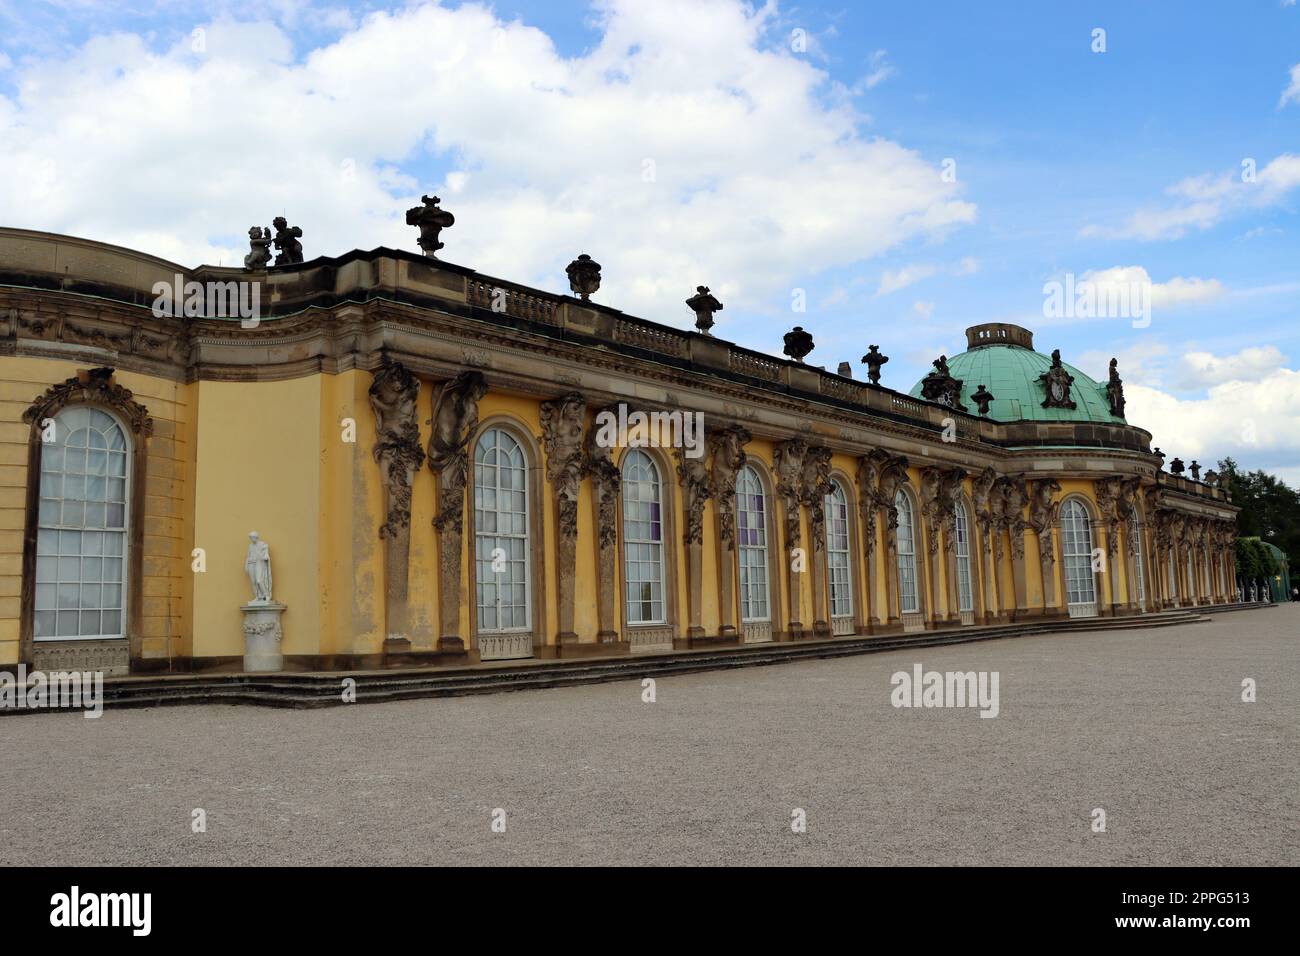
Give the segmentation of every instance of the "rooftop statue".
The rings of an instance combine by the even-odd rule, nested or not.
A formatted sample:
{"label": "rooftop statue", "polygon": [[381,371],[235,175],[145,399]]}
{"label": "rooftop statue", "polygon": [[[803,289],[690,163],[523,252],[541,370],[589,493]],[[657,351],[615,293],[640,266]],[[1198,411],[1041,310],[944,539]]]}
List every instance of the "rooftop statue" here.
{"label": "rooftop statue", "polygon": [[274,218],[273,225],[276,230],[274,241],[274,246],[279,252],[275,259],[275,265],[297,264],[303,261],[302,245],[298,240],[303,234],[300,226],[289,227],[286,218],[282,216]]}

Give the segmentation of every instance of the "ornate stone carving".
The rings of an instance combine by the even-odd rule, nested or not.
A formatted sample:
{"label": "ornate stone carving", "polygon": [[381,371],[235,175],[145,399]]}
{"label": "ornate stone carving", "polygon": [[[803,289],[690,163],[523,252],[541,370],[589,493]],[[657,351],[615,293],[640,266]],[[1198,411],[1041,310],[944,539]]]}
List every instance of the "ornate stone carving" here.
{"label": "ornate stone carving", "polygon": [[803,498],[803,463],[808,450],[808,443],[796,437],[777,445],[774,450],[774,464],[776,492],[783,502],[785,519],[785,546],[788,551],[798,547],[801,539],[799,506]]}
{"label": "ornate stone carving", "polygon": [[793,330],[785,334],[783,353],[801,364],[804,359],[814,348],[813,337],[800,326],[795,326]]}
{"label": "ornate stone carving", "polygon": [[944,504],[942,500],[943,470],[937,467],[932,466],[921,470],[920,490],[921,510],[926,519],[926,539],[928,553],[932,556],[938,553],[938,531],[943,518]]}
{"label": "ornate stone carving", "polygon": [[986,467],[974,480],[972,484],[972,498],[976,520],[980,527],[984,553],[989,551],[988,533],[992,525],[993,519],[991,497],[993,487],[997,480],[997,472],[991,467]]}
{"label": "ornate stone carving", "polygon": [[711,335],[711,329],[715,323],[712,315],[724,308],[723,304],[710,293],[710,289],[706,286],[700,285],[697,289],[697,294],[686,300],[687,305],[696,315],[696,329],[705,335]]}
{"label": "ornate stone carving", "polygon": [[424,255],[430,258],[436,258],[436,252],[446,245],[438,240],[442,229],[451,227],[455,221],[454,216],[449,212],[439,207],[440,197],[424,195],[421,198],[422,205],[407,210],[405,218],[407,224],[418,227],[420,232],[418,243]]}
{"label": "ornate stone carving", "polygon": [[399,363],[392,362],[383,366],[376,375],[369,390],[369,399],[376,421],[377,440],[373,449],[373,457],[380,465],[381,473],[388,500],[386,519],[380,530],[381,539],[397,533],[410,527],[411,491],[414,474],[423,466],[425,455],[421,447],[416,412],[416,404],[420,388],[419,380]]}
{"label": "ornate stone carving", "polygon": [[1124,480],[1117,476],[1113,476],[1103,479],[1094,480],[1094,493],[1101,520],[1107,530],[1107,553],[1112,557],[1116,555],[1118,550],[1118,533],[1121,517],[1119,511],[1119,502]]}
{"label": "ornate stone carving", "polygon": [[939,497],[940,513],[940,523],[945,532],[945,552],[955,555],[956,541],[956,507],[962,496],[964,480],[968,473],[962,468],[952,468],[944,471],[942,477]]}
{"label": "ornate stone carving", "polygon": [[299,226],[289,227],[285,217],[277,217],[272,221],[275,228],[274,246],[279,252],[275,259],[275,265],[297,264],[303,262],[302,244],[298,241],[304,234]]}
{"label": "ornate stone carving", "polygon": [[457,535],[463,531],[464,499],[468,461],[468,444],[478,424],[477,403],[487,391],[487,383],[481,372],[467,370],[442,385],[434,401],[432,417],[429,422],[432,428],[427,457],[430,469],[439,476],[440,492],[438,513],[432,521],[438,531],[453,530]]}
{"label": "ornate stone carving", "polygon": [[1048,408],[1076,409],[1077,405],[1070,396],[1070,390],[1075,378],[1064,369],[1061,361],[1060,349],[1052,351],[1052,364],[1048,371],[1041,374],[1038,380],[1044,386],[1045,397],[1041,407]]}
{"label": "ornate stone carving", "polygon": [[1125,400],[1122,380],[1117,372],[1117,359],[1113,357],[1109,364],[1109,379],[1106,389],[1107,397],[1111,413],[1119,417],[1124,418]]}
{"label": "ornate stone carving", "polygon": [[1180,458],[1176,457],[1170,462],[1169,470],[1171,474],[1182,476],[1185,470],[1185,464]]}
{"label": "ornate stone carving", "polygon": [[1008,532],[1012,554],[1015,559],[1024,559],[1024,545],[1023,532],[1028,525],[1024,517],[1024,510],[1029,498],[1024,475],[1017,476],[1005,476],[999,479],[995,489],[1000,498],[998,510],[999,528]]}
{"label": "ornate stone carving", "polygon": [[[598,522],[598,540],[600,549],[612,548],[617,540],[616,512],[621,488],[621,472],[612,460],[612,447],[599,441],[600,429],[593,425],[587,432],[584,453],[584,474],[592,479],[596,495]],[[617,414],[616,410],[610,410],[613,414]]]}
{"label": "ornate stone carving", "polygon": [[269,227],[265,229],[258,226],[252,226],[248,231],[250,251],[244,258],[245,269],[252,271],[265,270],[270,263],[272,255],[270,248],[273,240],[272,233]]}
{"label": "ornate stone carving", "polygon": [[259,538],[258,533],[254,531],[249,534],[250,541],[244,566],[253,591],[253,598],[250,604],[266,604],[273,603],[272,592],[272,578],[268,544]]}
{"label": "ornate stone carving", "polygon": [[1201,467],[1198,461],[1193,460],[1189,467],[1193,480],[1200,482],[1200,475]]}
{"label": "ornate stone carving", "polygon": [[599,290],[601,279],[601,266],[585,253],[580,255],[566,267],[566,273],[568,277],[571,290],[583,300],[589,300],[591,295]]}
{"label": "ornate stone carving", "polygon": [[153,421],[145,407],[134,401],[133,393],[113,380],[114,370],[111,366],[91,369],[52,387],[36,398],[31,406],[24,411],[22,419],[25,423],[38,425],[45,420],[53,417],[66,406],[77,404],[97,405],[116,411],[136,435],[151,436],[153,429]]}
{"label": "ornate stone carving", "polygon": [[1141,478],[1134,476],[1121,481],[1119,487],[1116,508],[1117,513],[1125,525],[1127,532],[1127,553],[1136,557],[1138,551],[1138,539],[1141,532],[1140,517],[1135,500],[1141,489]]}
{"label": "ornate stone carving", "polygon": [[879,384],[881,370],[881,366],[889,361],[889,357],[880,353],[879,345],[869,345],[868,351],[860,361],[868,366],[868,379],[873,384]]}
{"label": "ornate stone carving", "polygon": [[559,505],[559,534],[562,539],[575,539],[577,532],[577,505],[580,486],[584,471],[582,433],[585,414],[585,400],[581,394],[574,392],[552,401],[544,402],[541,407],[544,446],[547,459],[547,476]]}
{"label": "ornate stone carving", "polygon": [[825,499],[832,489],[830,475],[832,450],[823,446],[816,446],[808,449],[803,461],[803,473],[801,479],[804,503],[808,506],[814,550],[819,553],[825,549]]}
{"label": "ornate stone carving", "polygon": [[735,539],[735,492],[737,475],[748,459],[743,448],[753,438],[748,430],[739,425],[732,425],[709,433],[708,441],[711,463],[711,492],[716,502],[719,519],[720,538],[726,547],[731,548]]}
{"label": "ornate stone carving", "polygon": [[1055,478],[1043,478],[1035,481],[1029,508],[1029,526],[1038,534],[1043,559],[1050,564],[1054,561],[1054,554],[1050,542],[1050,535],[1059,515],[1060,503],[1052,498],[1061,491],[1061,485]]}
{"label": "ornate stone carving", "polygon": [[894,456],[887,459],[882,465],[880,471],[878,500],[886,512],[888,529],[895,530],[898,524],[897,494],[902,487],[910,481],[908,473],[908,460],[901,456]]}
{"label": "ornate stone carving", "polygon": [[857,480],[859,488],[859,509],[865,553],[868,557],[875,553],[877,512],[883,505],[879,488],[881,471],[890,456],[882,450],[875,449],[868,454],[859,458],[857,470]]}
{"label": "ornate stone carving", "polygon": [[992,393],[988,392],[984,384],[980,384],[976,392],[972,394],[971,399],[976,402],[978,413],[982,416],[987,416],[989,413],[989,404],[997,398]]}
{"label": "ornate stone carving", "polygon": [[686,522],[683,538],[685,544],[703,544],[703,517],[706,504],[712,493],[707,461],[704,456],[694,457],[686,456],[684,447],[675,450],[677,476],[682,487],[685,506]]}
{"label": "ornate stone carving", "polygon": [[946,355],[942,355],[933,362],[934,369],[922,380],[922,396],[928,400],[934,401],[960,411],[968,411],[967,407],[960,402],[960,396],[964,381],[954,378],[950,373]]}

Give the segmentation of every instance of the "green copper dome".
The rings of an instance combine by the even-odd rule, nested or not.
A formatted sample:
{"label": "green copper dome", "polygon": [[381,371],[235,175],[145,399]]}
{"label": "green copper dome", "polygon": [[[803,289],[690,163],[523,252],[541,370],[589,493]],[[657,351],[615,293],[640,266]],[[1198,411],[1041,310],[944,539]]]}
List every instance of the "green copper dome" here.
{"label": "green copper dome", "polygon": [[[1000,421],[1054,421],[1126,423],[1123,417],[1112,415],[1105,386],[1063,361],[1062,368],[1073,377],[1068,398],[1077,407],[1042,407],[1047,393],[1041,377],[1053,367],[1052,357],[1033,351],[1032,333],[1018,326],[1002,324],[991,324],[967,328],[969,350],[947,359],[950,377],[962,380],[960,400],[971,414],[978,414],[978,403],[971,398],[982,386],[995,397],[988,405],[988,417]],[[909,391],[913,397],[922,397],[923,379]]]}

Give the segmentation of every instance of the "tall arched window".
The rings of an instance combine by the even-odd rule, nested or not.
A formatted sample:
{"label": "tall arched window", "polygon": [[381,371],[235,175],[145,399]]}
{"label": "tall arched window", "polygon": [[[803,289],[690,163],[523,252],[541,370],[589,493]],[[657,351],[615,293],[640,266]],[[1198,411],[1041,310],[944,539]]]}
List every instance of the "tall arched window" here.
{"label": "tall arched window", "polygon": [[910,498],[901,490],[896,493],[895,504],[897,511],[897,526],[896,530],[900,611],[904,613],[919,613],[915,549],[916,538],[913,511]]}
{"label": "tall arched window", "polygon": [[638,450],[630,450],[624,460],[622,468],[623,528],[623,552],[627,623],[631,625],[642,624],[661,624],[666,622],[664,582],[663,516],[662,512],[663,492],[658,468],[648,455]]}
{"label": "tall arched window", "polygon": [[130,468],[130,454],[125,430],[114,417],[95,407],[77,406],[64,409],[54,417],[54,440],[41,448],[40,497],[37,532],[33,635],[36,641],[64,639],[112,639],[125,637],[126,562]]}
{"label": "tall arched window", "polygon": [[768,550],[766,522],[767,502],[761,480],[753,467],[746,465],[737,477],[736,494],[737,506],[736,510],[740,573],[741,613],[742,622],[769,621],[771,617],[769,594]]}
{"label": "tall arched window", "polygon": [[523,450],[510,433],[493,427],[482,434],[475,449],[474,488],[474,519],[476,570],[477,627],[482,632],[526,631],[532,627],[531,607],[529,517],[526,462]]}
{"label": "tall arched window", "polygon": [[970,551],[970,538],[968,517],[963,502],[957,501],[955,508],[955,517],[954,522],[956,533],[955,556],[959,612],[966,613],[973,612],[973,596]]}
{"label": "tall arched window", "polygon": [[[844,622],[848,622],[847,632],[852,632],[853,605],[851,555],[849,525],[849,509],[847,495],[839,482],[833,480],[830,492],[824,500],[826,543],[830,606],[833,633],[845,632]],[[837,618],[841,626],[835,627]]]}
{"label": "tall arched window", "polygon": [[1092,567],[1092,554],[1093,548],[1089,516],[1083,505],[1076,499],[1067,499],[1062,506],[1060,516],[1063,554],[1069,616],[1092,616],[1096,614],[1096,597],[1094,573]]}

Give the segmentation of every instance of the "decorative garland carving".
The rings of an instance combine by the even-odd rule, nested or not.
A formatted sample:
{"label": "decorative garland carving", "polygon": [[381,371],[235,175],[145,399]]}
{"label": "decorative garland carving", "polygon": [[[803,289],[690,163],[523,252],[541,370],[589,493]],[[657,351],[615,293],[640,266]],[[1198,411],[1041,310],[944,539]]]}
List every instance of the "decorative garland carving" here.
{"label": "decorative garland carving", "polygon": [[97,405],[117,412],[136,435],[149,436],[153,433],[153,421],[145,406],[135,401],[132,392],[114,381],[114,367],[100,367],[91,369],[50,388],[35,399],[32,405],[23,412],[22,419],[24,423],[38,426],[47,419],[55,417],[60,411],[69,406],[82,404]]}
{"label": "decorative garland carving", "polygon": [[712,494],[717,504],[721,540],[729,549],[735,541],[735,497],[737,476],[748,460],[743,448],[752,438],[750,432],[742,426],[732,425],[710,433],[708,442],[711,464],[710,486]]}
{"label": "decorative garland carving", "polygon": [[439,510],[432,522],[440,532],[450,529],[459,535],[463,531],[464,503],[468,464],[468,444],[478,424],[478,403],[488,389],[482,372],[466,370],[442,385],[434,402],[432,419],[428,422],[432,427],[427,458],[430,469],[439,476]]}

